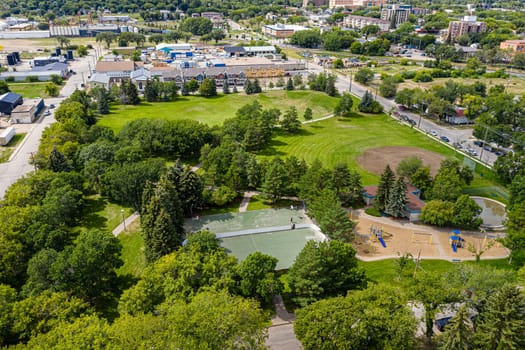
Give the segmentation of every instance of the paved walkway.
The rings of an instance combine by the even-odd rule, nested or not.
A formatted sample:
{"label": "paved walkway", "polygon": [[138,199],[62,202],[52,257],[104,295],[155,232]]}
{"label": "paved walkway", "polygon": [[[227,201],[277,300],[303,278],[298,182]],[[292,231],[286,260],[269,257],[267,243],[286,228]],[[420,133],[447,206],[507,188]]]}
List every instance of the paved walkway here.
{"label": "paved walkway", "polygon": [[140,217],[139,213],[137,211],[130,216],[124,220],[124,222],[119,224],[112,232],[112,233],[114,236],[118,236],[122,231],[126,231],[129,226],[136,220]]}
{"label": "paved walkway", "polygon": [[239,208],[239,212],[246,212],[248,207],[248,205],[252,197],[256,195],[260,195],[262,193],[258,191],[246,191],[245,193],[244,191],[244,196],[243,200],[242,200]]}
{"label": "paved walkway", "polygon": [[272,323],[268,331],[268,337],[266,344],[271,350],[302,350],[303,348],[301,344],[296,338],[293,327],[293,322],[295,319],[295,315],[288,312],[285,306],[281,294],[274,297],[273,301],[276,313],[271,319]]}

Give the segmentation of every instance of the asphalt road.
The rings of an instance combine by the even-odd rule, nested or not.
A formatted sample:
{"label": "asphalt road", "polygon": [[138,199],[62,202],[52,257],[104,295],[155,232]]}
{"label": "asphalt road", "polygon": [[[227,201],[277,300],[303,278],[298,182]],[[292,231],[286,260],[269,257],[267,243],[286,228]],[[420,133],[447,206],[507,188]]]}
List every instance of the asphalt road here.
{"label": "asphalt road", "polygon": [[[50,109],[51,114],[47,116],[42,115],[33,125],[20,145],[7,163],[0,164],[0,199],[3,197],[8,187],[24,175],[34,170],[33,166],[29,164],[31,157],[38,149],[42,133],[46,127],[55,122],[54,115],[54,109]],[[84,81],[90,74],[88,62],[93,62],[93,56],[87,56],[83,58],[78,58],[70,64],[70,69],[78,73],[71,75],[60,92],[60,97],[45,99],[46,106],[53,104],[58,107],[61,102],[75,91]]]}
{"label": "asphalt road", "polygon": [[[483,150],[479,147],[473,144],[474,138],[472,135],[473,129],[467,126],[457,127],[450,125],[440,125],[435,123],[431,120],[424,118],[417,114],[400,110],[401,114],[407,115],[417,123],[415,127],[426,133],[429,137],[433,138],[442,143],[446,143],[439,138],[444,135],[450,140],[448,144],[458,143],[462,145],[463,149],[470,148],[476,151],[478,155],[476,158],[489,165],[493,165],[497,157],[494,153]],[[350,78],[338,74],[336,83],[336,87],[341,93],[345,91],[350,92],[359,98],[363,96],[368,89],[375,97],[377,101],[383,105],[385,112],[393,110],[397,110],[397,104],[392,100],[384,98],[378,95],[376,90],[371,87],[366,87],[355,82],[350,83]],[[318,73],[323,72],[324,68],[308,61],[308,71]],[[436,132],[437,136],[432,136],[432,131]]]}

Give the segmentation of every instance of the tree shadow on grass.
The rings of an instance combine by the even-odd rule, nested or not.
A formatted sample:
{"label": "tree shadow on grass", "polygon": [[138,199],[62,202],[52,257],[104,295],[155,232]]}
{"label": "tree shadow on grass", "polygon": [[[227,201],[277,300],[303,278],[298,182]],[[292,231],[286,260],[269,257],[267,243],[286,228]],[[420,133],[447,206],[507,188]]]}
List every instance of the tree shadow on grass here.
{"label": "tree shadow on grass", "polygon": [[85,201],[81,225],[89,229],[97,228],[100,229],[106,229],[107,219],[99,214],[105,207],[107,201],[103,198],[100,197],[96,198],[89,198],[85,199]]}

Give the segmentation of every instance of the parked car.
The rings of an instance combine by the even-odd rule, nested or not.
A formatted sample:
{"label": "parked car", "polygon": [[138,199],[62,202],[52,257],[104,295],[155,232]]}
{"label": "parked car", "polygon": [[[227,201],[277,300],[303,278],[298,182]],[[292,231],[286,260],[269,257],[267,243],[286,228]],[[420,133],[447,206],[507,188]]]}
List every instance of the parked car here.
{"label": "parked car", "polygon": [[414,126],[416,125],[416,124],[415,120],[409,118],[408,120],[408,124],[409,123]]}
{"label": "parked car", "polygon": [[479,140],[475,140],[474,142],[473,140],[473,144],[480,147],[483,147],[483,142]]}
{"label": "parked car", "polygon": [[437,137],[438,135],[438,134],[435,130],[431,130],[430,133],[431,135]]}
{"label": "parked car", "polygon": [[48,116],[52,113],[48,110],[46,111],[45,111],[43,115],[46,116]]}
{"label": "parked car", "polygon": [[51,109],[55,108],[55,105],[54,104],[50,104],[49,107],[49,109]]}
{"label": "parked car", "polygon": [[455,143],[452,145],[456,148],[461,150],[462,149],[463,149],[462,145],[459,143]]}
{"label": "parked car", "polygon": [[440,137],[443,141],[448,143],[450,141],[448,137],[443,135],[443,136]]}

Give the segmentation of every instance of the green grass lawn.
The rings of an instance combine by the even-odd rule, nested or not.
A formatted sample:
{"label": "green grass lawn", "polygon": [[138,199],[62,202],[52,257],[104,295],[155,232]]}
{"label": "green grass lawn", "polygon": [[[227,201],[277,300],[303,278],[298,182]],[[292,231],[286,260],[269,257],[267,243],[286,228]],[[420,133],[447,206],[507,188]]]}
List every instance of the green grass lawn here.
{"label": "green grass lawn", "polygon": [[45,88],[46,82],[36,82],[32,83],[9,83],[9,89],[13,92],[22,95],[22,97],[27,98],[47,97],[47,94],[45,92]]}
{"label": "green grass lawn", "polygon": [[331,168],[338,163],[347,163],[351,169],[355,169],[361,174],[364,185],[377,183],[379,177],[362,169],[357,163],[357,157],[363,153],[366,149],[387,146],[408,146],[426,149],[450,157],[455,157],[455,151],[437,142],[431,140],[426,136],[408,126],[402,125],[397,121],[383,114],[379,115],[362,115],[355,113],[349,118],[333,118],[310,124],[304,125],[302,131],[294,135],[282,133],[276,136],[259,155],[263,157],[270,158],[276,155],[283,156],[292,155],[305,160],[310,164],[317,158],[327,167]]}
{"label": "green grass lawn", "polygon": [[8,145],[0,147],[0,163],[3,163],[8,161],[10,156],[12,155],[16,148],[24,138],[26,134],[27,133],[21,133],[15,135],[8,144]]}
{"label": "green grass lawn", "polygon": [[84,229],[99,229],[111,231],[122,222],[122,210],[124,210],[124,216],[127,217],[131,215],[134,211],[132,208],[123,206],[117,203],[109,202],[107,198],[104,198],[98,195],[93,195],[85,198],[84,212],[82,216],[82,220],[79,226]]}
{"label": "green grass lawn", "polygon": [[274,208],[289,208],[291,205],[298,206],[302,205],[302,202],[292,200],[284,199],[277,200],[274,204],[269,201],[261,196],[253,196],[250,200],[247,210],[249,211],[254,210],[258,210]]}
{"label": "green grass lawn", "polygon": [[[456,265],[460,264],[484,266],[488,266],[500,269],[505,269],[512,270],[512,266],[508,264],[508,259],[498,259],[496,260],[483,260],[478,263],[472,261],[468,261],[459,263],[455,263],[443,260],[422,260],[420,264],[421,269],[418,269],[417,273],[433,272],[442,274],[451,271]],[[397,280],[397,273],[395,270],[395,266],[394,259],[387,259],[378,261],[368,262],[359,261],[358,265],[366,271],[366,274],[369,279],[375,282],[384,282],[389,283]],[[403,279],[413,275],[415,265],[411,263],[403,274]]]}
{"label": "green grass lawn", "polygon": [[256,100],[265,108],[278,108],[283,112],[292,106],[296,107],[301,118],[307,106],[312,109],[314,118],[323,117],[332,113],[339,99],[319,92],[305,91],[281,91],[271,91],[255,95],[247,95],[243,93],[222,95],[212,98],[206,98],[198,96],[191,96],[179,97],[176,101],[170,102],[149,103],[144,102],[137,106],[113,105],[109,114],[99,119],[98,124],[109,127],[118,132],[126,123],[140,118],[173,119],[193,119],[211,125],[219,125],[226,119],[234,116],[237,109]]}
{"label": "green grass lawn", "polygon": [[220,214],[236,212],[239,212],[239,208],[240,204],[243,198],[244,197],[240,196],[233,201],[221,207],[212,207],[201,210],[198,214],[201,216],[213,215]]}
{"label": "green grass lawn", "polygon": [[138,222],[135,222],[128,230],[128,232],[123,232],[119,234],[118,238],[122,245],[122,250],[121,257],[124,263],[118,270],[118,275],[131,275],[137,278],[140,277],[146,265],[144,253],[144,244],[140,229]]}

